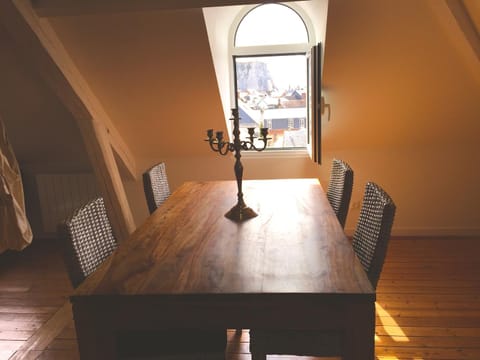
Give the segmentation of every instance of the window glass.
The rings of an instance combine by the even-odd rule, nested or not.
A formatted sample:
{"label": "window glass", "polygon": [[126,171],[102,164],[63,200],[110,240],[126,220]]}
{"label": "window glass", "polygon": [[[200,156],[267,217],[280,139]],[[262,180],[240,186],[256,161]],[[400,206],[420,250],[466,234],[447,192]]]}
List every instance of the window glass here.
{"label": "window glass", "polygon": [[259,137],[259,128],[264,127],[269,129],[268,149],[285,149],[306,148],[308,140],[308,128],[307,104],[309,91],[307,77],[307,52],[309,48],[309,37],[305,23],[298,13],[288,6],[280,4],[264,4],[253,8],[240,21],[235,31],[233,51],[235,104],[239,110],[241,133],[242,138],[248,133],[247,128],[255,128],[255,135]]}
{"label": "window glass", "polygon": [[266,4],[257,7],[250,11],[241,21],[237,29],[235,39],[235,46],[251,46],[272,45],[291,44],[308,43],[308,34],[304,23],[301,17],[293,10],[285,5],[277,4]]}
{"label": "window glass", "polygon": [[268,127],[270,140],[268,144],[268,148],[306,148],[307,134],[306,120],[307,82],[307,64],[305,54],[294,54],[292,55],[251,56],[235,56],[235,65],[237,100],[237,106],[239,110],[241,134],[246,136],[248,127],[254,127],[258,133],[260,127]]}

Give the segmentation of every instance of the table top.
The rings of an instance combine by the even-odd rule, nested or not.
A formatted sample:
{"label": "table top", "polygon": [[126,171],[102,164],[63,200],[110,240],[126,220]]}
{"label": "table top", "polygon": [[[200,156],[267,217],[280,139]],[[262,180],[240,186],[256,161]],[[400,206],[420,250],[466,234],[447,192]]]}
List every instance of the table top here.
{"label": "table top", "polygon": [[202,294],[266,296],[264,294],[343,295],[373,297],[375,293],[365,273],[327,200],[325,193],[317,179],[278,179],[274,180],[243,180],[244,201],[259,215],[242,223],[236,223],[223,216],[236,202],[237,185],[235,181],[186,182],[167,199],[101,266],[77,288],[72,299],[94,295],[178,295],[185,296]]}

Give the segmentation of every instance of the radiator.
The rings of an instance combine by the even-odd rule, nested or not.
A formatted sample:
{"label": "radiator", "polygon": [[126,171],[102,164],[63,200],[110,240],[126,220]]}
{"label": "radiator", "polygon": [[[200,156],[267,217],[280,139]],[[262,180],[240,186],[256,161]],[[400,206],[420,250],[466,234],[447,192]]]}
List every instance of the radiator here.
{"label": "radiator", "polygon": [[84,173],[78,174],[39,174],[35,176],[38,194],[42,224],[42,230],[45,235],[52,235],[57,233],[58,224],[70,217],[74,210],[99,195],[94,174]]}

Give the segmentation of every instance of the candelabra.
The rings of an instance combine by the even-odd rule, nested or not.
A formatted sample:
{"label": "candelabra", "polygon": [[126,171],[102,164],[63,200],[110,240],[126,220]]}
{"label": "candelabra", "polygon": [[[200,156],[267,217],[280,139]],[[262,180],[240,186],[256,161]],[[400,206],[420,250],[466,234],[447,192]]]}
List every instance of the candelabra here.
{"label": "candelabra", "polygon": [[271,138],[267,138],[268,132],[268,128],[260,128],[261,137],[257,138],[263,142],[263,147],[256,147],[254,143],[255,135],[255,127],[248,127],[248,140],[240,140],[239,118],[238,109],[234,108],[232,112],[233,130],[234,139],[232,143],[224,140],[222,131],[217,131],[214,138],[214,129],[207,129],[208,140],[211,149],[221,155],[225,156],[230,152],[234,152],[235,159],[234,170],[236,178],[238,191],[237,196],[237,204],[228,211],[224,216],[234,221],[239,222],[258,216],[251,208],[247,207],[243,199],[242,184],[243,166],[240,160],[241,156],[241,150],[249,151],[251,150],[262,151],[267,147],[267,142]]}

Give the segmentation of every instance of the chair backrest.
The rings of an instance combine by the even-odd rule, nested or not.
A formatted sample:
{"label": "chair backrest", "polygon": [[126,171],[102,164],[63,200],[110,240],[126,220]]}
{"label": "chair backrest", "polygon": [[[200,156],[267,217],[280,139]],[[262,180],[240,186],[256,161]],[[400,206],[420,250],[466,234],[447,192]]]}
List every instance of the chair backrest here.
{"label": "chair backrest", "polygon": [[143,173],[143,178],[144,190],[148,207],[151,214],[170,196],[170,191],[166,172],[165,163],[162,162],[157,164]]}
{"label": "chair backrest", "polygon": [[368,182],[366,186],[358,223],[353,236],[353,247],[363,266],[374,288],[376,288],[384,262],[387,250],[396,209],[396,206],[388,194],[379,186],[372,182]]}
{"label": "chair backrest", "polygon": [[117,245],[107,214],[104,203],[103,198],[98,198],[89,202],[75,211],[74,213],[59,229],[61,237],[65,240],[64,249],[65,261],[71,282],[74,288],[81,284],[86,277],[96,270],[99,265],[116,249]]}
{"label": "chair backrest", "polygon": [[333,159],[330,180],[327,191],[327,197],[333,209],[337,216],[338,220],[343,228],[345,225],[350,203],[353,185],[353,170],[345,161],[337,159]]}

